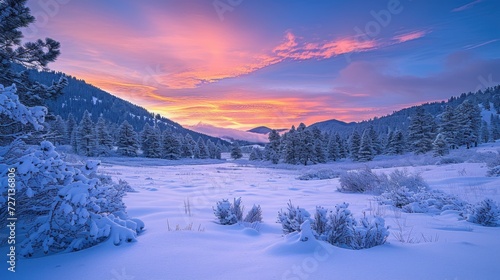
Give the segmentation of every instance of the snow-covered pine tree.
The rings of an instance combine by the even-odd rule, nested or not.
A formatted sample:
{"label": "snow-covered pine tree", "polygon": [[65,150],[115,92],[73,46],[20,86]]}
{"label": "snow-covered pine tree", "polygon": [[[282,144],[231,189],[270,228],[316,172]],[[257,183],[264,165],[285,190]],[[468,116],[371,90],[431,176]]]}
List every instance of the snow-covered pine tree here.
{"label": "snow-covered pine tree", "polygon": [[373,126],[374,125],[370,125],[369,129],[368,127],[369,133],[369,137],[370,135],[372,145],[372,149],[374,153],[374,157],[376,155],[382,154],[383,150],[380,138],[378,134],[375,130]]}
{"label": "snow-covered pine tree", "polygon": [[357,161],[359,160],[359,153],[361,142],[361,138],[357,130],[355,130],[352,134],[349,140],[349,148],[351,155],[352,160]]}
{"label": "snow-covered pine tree", "polygon": [[205,159],[209,158],[209,152],[207,147],[204,141],[200,136],[197,141],[197,144],[199,152],[199,157],[197,157],[201,159]]}
{"label": "snow-covered pine tree", "polygon": [[162,150],[160,136],[160,132],[157,127],[153,127],[146,123],[143,128],[141,132],[141,148],[145,157],[152,158],[160,158],[162,155]]}
{"label": "snow-covered pine tree", "polygon": [[454,108],[450,106],[446,106],[445,110],[441,116],[441,121],[439,127],[439,133],[441,133],[451,149],[456,149],[459,145],[457,137],[458,137],[458,129],[459,129],[457,121],[456,114]]}
{"label": "snow-covered pine tree", "polygon": [[66,123],[66,130],[67,134],[65,138],[66,142],[64,143],[68,144],[71,144],[71,142],[73,130],[77,125],[76,121],[73,114],[69,112],[68,117]]}
{"label": "snow-covered pine tree", "polygon": [[254,161],[258,160],[262,160],[263,158],[262,152],[260,148],[252,147],[252,148],[251,152],[249,156],[249,160]]}
{"label": "snow-covered pine tree", "polygon": [[335,136],[335,140],[338,144],[339,150],[339,154],[340,158],[347,158],[349,153],[347,142],[347,140],[342,138],[339,133],[336,133]]}
{"label": "snow-covered pine tree", "polygon": [[314,139],[313,134],[311,130],[306,128],[305,124],[300,123],[297,129],[298,143],[296,146],[296,152],[297,162],[301,164],[306,165],[313,159],[314,153]]}
{"label": "snow-covered pine tree", "polygon": [[389,143],[390,149],[389,153],[392,154],[399,155],[404,153],[406,149],[406,146],[405,137],[402,131],[400,130],[396,130],[393,135],[392,139]]}
{"label": "snow-covered pine tree", "polygon": [[411,121],[408,129],[409,141],[413,151],[417,154],[422,154],[428,152],[432,149],[432,143],[434,139],[435,135],[435,123],[433,118],[430,114],[426,113],[422,106],[418,106],[416,109],[415,114],[411,117]]}
{"label": "snow-covered pine tree", "polygon": [[477,146],[479,139],[480,135],[481,117],[481,111],[478,105],[474,103],[470,100],[466,100],[458,106],[457,111],[457,118],[459,126],[459,134],[461,138],[460,144],[466,145],[467,149],[473,146]]}
{"label": "snow-covered pine tree", "polygon": [[494,141],[500,139],[500,116],[491,114],[490,119],[491,140],[492,141]]}
{"label": "snow-covered pine tree", "polygon": [[93,156],[95,151],[96,145],[96,136],[94,128],[94,124],[90,117],[90,113],[86,110],[85,111],[81,121],[77,129],[77,140],[78,150],[79,154],[86,156]]}
{"label": "snow-covered pine tree", "polygon": [[333,161],[337,161],[339,158],[340,160],[339,144],[336,140],[335,136],[331,136],[328,143],[328,159]]}
{"label": "snow-covered pine tree", "polygon": [[184,158],[192,158],[194,155],[194,147],[196,146],[196,142],[195,142],[190,134],[186,134],[183,141],[182,140],[181,152],[181,156]]}
{"label": "snow-covered pine tree", "polygon": [[67,143],[66,140],[67,131],[66,130],[66,123],[62,118],[60,115],[57,115],[55,120],[56,121],[52,122],[51,129],[51,138],[53,139],[53,143],[56,145],[61,145]]}
{"label": "snow-covered pine tree", "polygon": [[235,140],[232,144],[231,149],[231,158],[236,159],[234,160],[242,158],[242,152],[239,143],[236,141]]}
{"label": "snow-covered pine tree", "polygon": [[162,157],[166,159],[172,160],[176,160],[180,158],[181,158],[181,149],[182,145],[179,140],[174,134],[170,132],[165,130],[163,133],[162,138]]}
{"label": "snow-covered pine tree", "polygon": [[265,159],[270,161],[275,164],[279,162],[281,155],[280,151],[281,141],[281,137],[278,132],[278,131],[274,129],[269,133],[268,140],[269,138],[269,143],[265,146],[264,155],[265,155]]}
{"label": "snow-covered pine tree", "polygon": [[206,144],[208,150],[209,158],[212,159],[216,159],[217,153],[217,148],[215,144],[209,139],[207,139]]}
{"label": "snow-covered pine tree", "polygon": [[137,152],[139,148],[138,137],[137,133],[136,133],[131,125],[125,120],[120,126],[118,130],[118,142],[117,140],[118,154],[124,156],[133,157],[137,156]]}
{"label": "snow-covered pine tree", "polygon": [[449,153],[449,146],[447,142],[446,141],[445,137],[442,133],[438,133],[440,134],[437,134],[436,138],[433,143],[433,146],[434,156],[443,156]]}
{"label": "snow-covered pine tree", "polygon": [[95,156],[110,156],[113,149],[113,139],[109,132],[109,129],[103,117],[102,116],[98,118],[98,119],[95,130],[96,138],[96,145]]}
{"label": "snow-covered pine tree", "polygon": [[317,139],[314,141],[313,152],[314,150],[313,158],[313,162],[316,163],[326,163],[327,161],[327,157],[326,152],[324,147],[324,143],[321,139]]}
{"label": "snow-covered pine tree", "polygon": [[296,164],[298,160],[298,145],[300,144],[299,133],[296,131],[295,126],[292,126],[290,130],[282,136],[282,149],[284,158],[284,162],[290,164]]}
{"label": "snow-covered pine tree", "polygon": [[490,140],[490,132],[489,127],[487,122],[483,120],[482,122],[480,136],[480,141],[483,143],[488,143]]}
{"label": "snow-covered pine tree", "polygon": [[369,161],[371,161],[374,157],[375,152],[372,147],[372,138],[370,134],[371,134],[369,129],[365,129],[362,136],[360,144],[360,146],[358,154],[358,161],[364,162]]}

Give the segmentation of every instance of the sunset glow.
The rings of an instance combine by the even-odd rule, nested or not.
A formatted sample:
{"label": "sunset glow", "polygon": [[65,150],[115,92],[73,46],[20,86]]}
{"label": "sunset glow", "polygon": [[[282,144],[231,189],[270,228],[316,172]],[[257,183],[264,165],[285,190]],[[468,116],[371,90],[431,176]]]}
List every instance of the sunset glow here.
{"label": "sunset glow", "polygon": [[[48,13],[42,2],[32,1],[30,6],[38,21],[27,33],[27,39],[37,38],[38,32],[61,42],[62,54],[52,68],[80,78],[111,93],[185,125],[194,125],[200,122],[222,127],[244,129],[264,125],[275,128],[289,127],[300,122],[308,124],[333,118],[345,121],[359,121],[387,114],[404,107],[419,103],[440,100],[464,91],[471,91],[500,83],[500,36],[499,21],[492,11],[499,9],[497,1],[449,1],[445,3],[418,1],[371,1],[361,8],[357,1],[294,1],[244,1],[221,14],[210,1],[65,1],[56,8],[65,13]],[[473,35],[462,37],[464,33]]]}

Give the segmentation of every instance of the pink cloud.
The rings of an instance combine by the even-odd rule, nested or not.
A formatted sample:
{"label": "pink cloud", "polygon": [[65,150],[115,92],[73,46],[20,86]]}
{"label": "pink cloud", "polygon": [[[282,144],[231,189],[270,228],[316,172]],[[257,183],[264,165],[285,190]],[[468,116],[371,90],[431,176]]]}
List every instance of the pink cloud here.
{"label": "pink cloud", "polygon": [[393,39],[397,41],[398,43],[402,43],[413,40],[418,39],[423,37],[428,33],[425,31],[413,31],[415,32],[411,32],[395,36]]}
{"label": "pink cloud", "polygon": [[481,0],[476,0],[472,2],[467,4],[453,9],[452,12],[458,12],[466,10],[471,8],[475,5],[483,1]]}

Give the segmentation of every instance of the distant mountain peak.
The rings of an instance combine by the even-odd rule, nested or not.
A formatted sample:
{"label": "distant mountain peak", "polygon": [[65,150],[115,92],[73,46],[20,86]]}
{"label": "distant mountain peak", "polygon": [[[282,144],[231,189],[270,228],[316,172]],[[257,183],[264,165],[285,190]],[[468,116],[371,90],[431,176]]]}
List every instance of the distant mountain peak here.
{"label": "distant mountain peak", "polygon": [[[270,133],[273,129],[270,128],[266,126],[258,126],[260,127],[256,127],[246,131],[249,132],[260,134],[266,134]],[[279,132],[285,131],[289,129],[275,129]]]}

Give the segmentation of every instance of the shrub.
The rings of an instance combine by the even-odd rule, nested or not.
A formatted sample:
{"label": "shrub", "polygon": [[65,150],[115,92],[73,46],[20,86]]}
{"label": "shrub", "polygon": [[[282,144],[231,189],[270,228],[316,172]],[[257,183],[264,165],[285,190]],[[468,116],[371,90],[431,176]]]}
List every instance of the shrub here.
{"label": "shrub", "polygon": [[217,217],[221,225],[231,225],[236,223],[242,220],[242,214],[243,210],[241,204],[241,198],[237,198],[239,199],[234,199],[234,204],[231,203],[226,199],[217,202],[216,208],[213,208],[215,216]]}
{"label": "shrub", "polygon": [[378,176],[372,172],[370,168],[366,167],[365,169],[356,170],[352,170],[342,174],[340,177],[340,187],[338,190],[341,192],[346,192],[357,193],[370,192],[374,191],[378,189],[380,184],[380,180]]}
{"label": "shrub", "polygon": [[470,211],[467,217],[467,221],[485,226],[494,227],[499,225],[500,213],[499,209],[497,205],[493,200],[489,199],[485,199],[474,206]]}
{"label": "shrub", "polygon": [[298,207],[294,207],[291,201],[289,201],[287,211],[280,210],[278,213],[278,218],[277,223],[281,223],[283,231],[286,234],[291,233],[296,231],[300,232],[300,227],[303,222],[307,220],[310,220],[310,216],[309,212],[302,208]]}
{"label": "shrub", "polygon": [[388,227],[385,226],[385,221],[382,217],[375,216],[370,219],[366,217],[361,218],[357,226],[355,227],[351,244],[351,249],[361,249],[370,248],[376,246],[381,245],[385,243],[389,234]]}
{"label": "shrub", "polygon": [[428,185],[419,174],[409,174],[407,170],[403,170],[395,169],[388,177],[384,175],[379,176],[379,180],[381,183],[381,189],[385,191],[389,190],[405,188],[409,191],[414,192],[419,192],[430,189]]}
{"label": "shrub", "polygon": [[328,217],[327,231],[323,235],[324,240],[336,246],[343,247],[351,247],[352,240],[354,235],[354,229],[356,222],[351,212],[347,209],[349,205],[348,203],[343,203],[335,206],[335,212],[331,213]]}
{"label": "shrub", "polygon": [[262,222],[262,211],[260,205],[253,205],[253,207],[251,209],[247,214],[244,220],[244,222],[252,223],[257,222]]}
{"label": "shrub", "polygon": [[335,171],[331,169],[320,169],[320,170],[309,172],[298,177],[297,179],[302,180],[321,180],[337,178],[340,176],[339,172]]}
{"label": "shrub", "polygon": [[455,157],[447,156],[449,157],[444,157],[439,160],[436,164],[437,165],[454,164],[462,163],[465,162],[464,158],[460,157]]}
{"label": "shrub", "polygon": [[499,150],[494,158],[489,161],[488,164],[489,169],[487,174],[492,177],[496,177],[500,176],[500,150]]}

